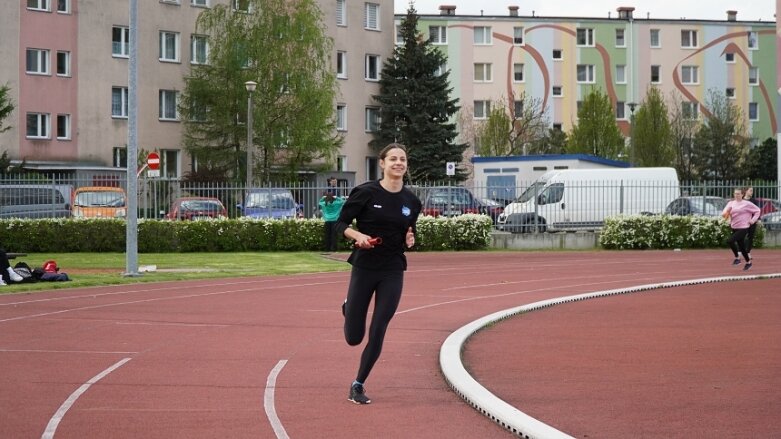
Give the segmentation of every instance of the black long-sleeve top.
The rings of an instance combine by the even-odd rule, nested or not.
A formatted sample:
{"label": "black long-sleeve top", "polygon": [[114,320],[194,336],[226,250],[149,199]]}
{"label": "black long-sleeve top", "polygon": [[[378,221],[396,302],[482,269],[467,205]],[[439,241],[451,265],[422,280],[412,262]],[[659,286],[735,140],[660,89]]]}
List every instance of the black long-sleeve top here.
{"label": "black long-sleeve top", "polygon": [[416,232],[416,223],[422,208],[422,203],[408,188],[403,187],[401,191],[394,193],[383,188],[378,181],[370,181],[354,187],[343,207],[336,225],[337,232],[343,236],[345,229],[352,224],[353,220],[357,220],[357,228],[361,233],[374,237],[382,237],[382,243],[371,249],[354,249],[347,261],[354,266],[374,270],[406,270],[407,262],[404,254],[406,247],[406,233],[410,227]]}

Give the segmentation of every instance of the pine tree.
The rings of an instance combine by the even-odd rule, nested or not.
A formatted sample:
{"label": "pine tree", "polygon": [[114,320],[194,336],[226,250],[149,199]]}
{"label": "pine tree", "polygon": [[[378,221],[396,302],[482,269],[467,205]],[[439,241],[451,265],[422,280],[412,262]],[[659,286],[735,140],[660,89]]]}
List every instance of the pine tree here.
{"label": "pine tree", "polygon": [[[449,72],[439,72],[446,61],[445,56],[417,32],[418,16],[411,4],[400,28],[404,43],[395,49],[392,57],[384,63],[380,81],[380,94],[373,97],[381,104],[379,128],[371,145],[378,150],[392,142],[402,143],[408,148],[409,176],[412,181],[440,181],[446,179],[446,162],[461,163],[467,145],[456,143],[457,129],[454,115],[459,111],[458,100],[450,98]],[[467,177],[462,167],[457,166],[456,175],[450,179],[461,181]]]}

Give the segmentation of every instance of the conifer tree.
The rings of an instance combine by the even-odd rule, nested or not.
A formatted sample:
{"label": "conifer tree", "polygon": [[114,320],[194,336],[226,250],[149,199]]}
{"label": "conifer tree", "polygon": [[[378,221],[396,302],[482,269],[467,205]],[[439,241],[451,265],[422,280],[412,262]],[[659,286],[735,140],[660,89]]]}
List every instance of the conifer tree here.
{"label": "conifer tree", "polygon": [[[380,94],[373,97],[381,105],[379,126],[371,145],[378,150],[392,142],[403,143],[408,149],[409,173],[411,181],[440,181],[446,179],[446,162],[461,163],[467,145],[455,142],[458,134],[454,115],[459,111],[458,100],[450,98],[449,72],[445,71],[446,57],[417,31],[418,15],[411,4],[400,28],[403,43],[395,48],[393,56],[384,63],[380,81]],[[466,176],[463,167],[456,165],[456,175],[450,178],[457,181],[465,180]]]}

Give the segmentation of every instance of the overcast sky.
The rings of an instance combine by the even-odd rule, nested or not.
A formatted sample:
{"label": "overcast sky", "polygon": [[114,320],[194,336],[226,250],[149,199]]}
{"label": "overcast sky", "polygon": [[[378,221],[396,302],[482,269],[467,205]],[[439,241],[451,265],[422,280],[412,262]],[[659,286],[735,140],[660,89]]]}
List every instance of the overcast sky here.
{"label": "overcast sky", "polygon": [[[606,0],[414,0],[415,8],[420,15],[439,14],[439,5],[456,5],[456,15],[480,15],[481,9],[485,15],[506,15],[508,11],[507,6],[514,5],[519,6],[519,15],[528,16],[532,15],[532,10],[538,16],[566,16],[607,18],[609,11],[612,17],[616,17],[616,9],[620,6],[635,6],[634,17],[645,18],[649,12],[651,18],[669,18],[678,19],[682,17],[689,19],[726,20],[726,10],[738,10],[738,21],[775,21],[775,0],[769,0]],[[405,13],[409,4],[409,0],[395,0],[395,13]]]}

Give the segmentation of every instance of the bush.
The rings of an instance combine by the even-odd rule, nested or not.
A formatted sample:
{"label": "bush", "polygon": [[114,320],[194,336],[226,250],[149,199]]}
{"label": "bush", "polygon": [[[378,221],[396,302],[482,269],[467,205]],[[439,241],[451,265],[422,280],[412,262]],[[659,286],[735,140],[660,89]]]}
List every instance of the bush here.
{"label": "bush", "polygon": [[[138,220],[138,252],[145,253],[189,252],[291,251],[320,251],[324,246],[324,221],[320,219],[286,220],[257,220],[241,218],[209,221],[192,221]],[[8,251],[44,253],[65,252],[124,252],[126,248],[126,229],[124,220],[116,219],[12,219],[0,221],[0,241]],[[456,218],[444,218],[420,217],[417,226],[418,231],[414,250],[474,250],[487,248],[490,243],[491,219],[483,215],[464,215]],[[341,250],[349,250],[351,243],[344,239],[339,244]]]}
{"label": "bush", "polygon": [[[662,215],[649,216],[639,215],[628,215],[611,217],[606,219],[600,235],[600,244],[607,249],[660,249],[683,248],[710,248],[723,247],[731,233],[729,222],[717,217]],[[761,222],[756,231],[755,247],[761,248],[764,236],[764,229]]]}

